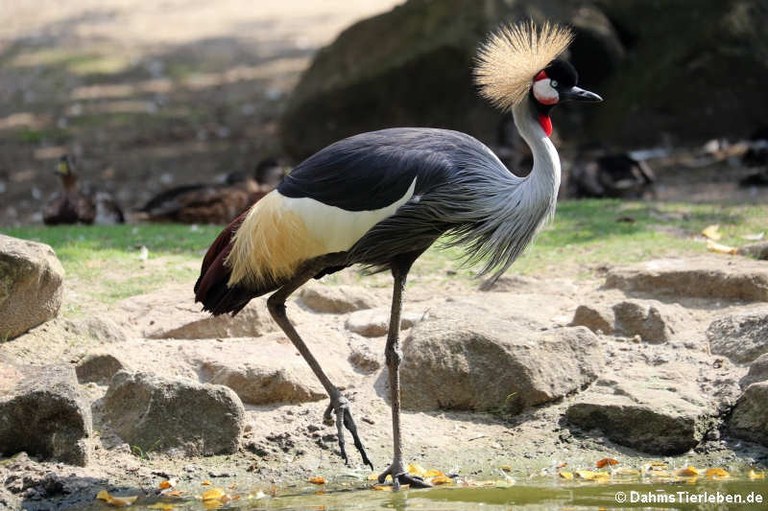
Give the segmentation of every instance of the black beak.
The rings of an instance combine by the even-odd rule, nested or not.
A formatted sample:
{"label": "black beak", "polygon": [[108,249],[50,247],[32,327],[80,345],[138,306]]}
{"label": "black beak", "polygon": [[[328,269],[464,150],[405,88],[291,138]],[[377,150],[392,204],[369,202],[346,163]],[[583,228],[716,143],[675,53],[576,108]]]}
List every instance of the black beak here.
{"label": "black beak", "polygon": [[568,90],[560,92],[559,95],[561,101],[570,101],[593,102],[600,102],[603,100],[599,95],[576,86],[573,86]]}

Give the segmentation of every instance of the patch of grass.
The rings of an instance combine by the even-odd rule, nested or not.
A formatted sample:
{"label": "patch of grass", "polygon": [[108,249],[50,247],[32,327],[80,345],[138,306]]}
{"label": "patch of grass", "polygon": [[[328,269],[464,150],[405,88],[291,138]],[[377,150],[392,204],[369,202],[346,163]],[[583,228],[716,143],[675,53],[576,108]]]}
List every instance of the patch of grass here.
{"label": "patch of grass", "polygon": [[[710,224],[719,224],[723,244],[738,246],[748,243],[741,236],[767,230],[768,205],[739,205],[733,206],[599,200],[563,201],[559,206],[555,221],[543,230],[533,244],[511,269],[514,273],[545,276],[586,276],[599,266],[631,263],[657,257],[702,255],[708,250],[699,233]],[[203,254],[220,231],[221,226],[145,225],[30,227],[3,229],[4,234],[43,242],[53,247],[65,268],[70,285],[77,288],[79,294],[107,304],[135,295],[151,291],[173,282],[192,283],[196,277]],[[463,251],[459,248],[444,249],[436,244],[414,265],[413,276],[422,279],[442,279],[449,273],[460,279],[472,280],[476,268],[463,268],[460,263]],[[374,286],[389,286],[389,279],[361,279],[360,284]],[[147,247],[149,256],[145,261],[139,257],[141,245]],[[69,310],[80,310],[76,302]],[[338,277],[333,276],[329,280],[334,283]]]}
{"label": "patch of grass", "polygon": [[[609,200],[561,201],[554,221],[543,229],[533,243],[512,267],[513,272],[532,275],[579,274],[588,269],[607,264],[626,264],[654,258],[676,255],[686,256],[707,253],[706,244],[699,234],[706,226],[719,224],[723,244],[738,246],[748,243],[740,236],[768,230],[768,205],[751,205],[737,206]],[[433,246],[413,269],[425,274],[442,273],[459,268],[459,276],[471,276],[473,269],[462,270],[458,262],[449,259],[461,259],[461,249],[442,250]]]}
{"label": "patch of grass", "polygon": [[[158,225],[148,224],[144,225],[28,227],[3,229],[3,234],[45,243],[54,249],[64,268],[69,285],[77,289],[78,296],[87,293],[90,298],[109,304],[131,296],[152,291],[173,282],[188,282],[194,280],[204,252],[222,229],[218,226],[204,226]],[[139,258],[142,245],[148,249],[148,256],[146,260]],[[76,312],[80,309],[75,307],[68,309]]]}

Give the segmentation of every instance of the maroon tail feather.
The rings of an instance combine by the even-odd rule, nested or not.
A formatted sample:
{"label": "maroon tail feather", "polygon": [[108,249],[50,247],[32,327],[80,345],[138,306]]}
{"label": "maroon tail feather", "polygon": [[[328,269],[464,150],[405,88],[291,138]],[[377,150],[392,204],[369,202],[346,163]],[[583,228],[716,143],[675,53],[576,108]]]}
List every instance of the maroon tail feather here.
{"label": "maroon tail feather", "polygon": [[230,313],[234,316],[255,296],[240,286],[229,287],[228,283],[231,273],[230,268],[224,263],[232,249],[232,238],[241,225],[248,211],[245,211],[231,222],[218,236],[208,250],[203,260],[200,275],[194,287],[196,302],[202,302],[204,310],[209,311],[215,315]]}
{"label": "maroon tail feather", "polygon": [[231,222],[218,236],[207,251],[202,263],[200,275],[194,287],[195,295],[195,301],[203,303],[203,310],[210,311],[214,316],[228,313],[234,316],[244,308],[251,299],[276,289],[281,285],[276,282],[270,282],[259,288],[253,288],[237,284],[230,287],[228,283],[231,275],[231,270],[225,263],[233,247],[233,237],[242,224],[248,212],[247,209]]}

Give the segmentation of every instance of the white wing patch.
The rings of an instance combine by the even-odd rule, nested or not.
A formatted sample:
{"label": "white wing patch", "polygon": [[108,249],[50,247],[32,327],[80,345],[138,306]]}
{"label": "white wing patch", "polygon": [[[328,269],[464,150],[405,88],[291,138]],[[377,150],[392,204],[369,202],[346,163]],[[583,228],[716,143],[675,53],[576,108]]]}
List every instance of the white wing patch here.
{"label": "white wing patch", "polygon": [[[367,211],[348,211],[338,207],[327,205],[311,198],[295,198],[283,197],[283,203],[285,208],[297,214],[305,224],[307,231],[322,242],[327,253],[347,251],[369,230],[377,223],[392,215],[414,195],[416,180],[416,178],[402,197],[393,203],[383,208]],[[362,189],[359,193],[366,193]]]}

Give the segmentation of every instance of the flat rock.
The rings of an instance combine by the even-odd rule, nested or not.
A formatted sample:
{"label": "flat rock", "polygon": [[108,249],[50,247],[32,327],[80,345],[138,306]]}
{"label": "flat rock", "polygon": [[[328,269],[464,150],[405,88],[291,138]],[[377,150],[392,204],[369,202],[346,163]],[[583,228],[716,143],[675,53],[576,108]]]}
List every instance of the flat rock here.
{"label": "flat rock", "polygon": [[274,363],[270,365],[247,364],[235,367],[229,367],[213,361],[209,361],[202,364],[201,373],[207,383],[222,385],[232,389],[244,403],[257,405],[279,403],[297,403],[320,400],[326,398],[326,394],[306,363],[289,367],[278,363],[279,367],[275,367]]}
{"label": "flat rock", "polygon": [[[387,335],[389,328],[390,308],[376,308],[352,312],[347,319],[345,324],[347,329],[352,332],[356,333],[365,337],[378,337]],[[425,311],[404,310],[401,315],[401,331],[407,330],[424,317]]]}
{"label": "flat rock", "polygon": [[129,298],[119,304],[121,311],[120,320],[125,328],[131,329],[135,335],[146,338],[193,339],[239,337],[257,337],[278,329],[267,310],[264,298],[255,298],[236,316],[223,315],[215,317],[201,310],[201,305],[195,304],[192,289],[188,286],[172,286],[153,293]]}
{"label": "flat rock", "polygon": [[524,329],[511,322],[480,316],[475,318],[431,319],[415,326],[403,343],[404,358],[401,369],[403,407],[415,410],[491,410],[506,409],[514,414],[528,407],[552,401],[574,392],[596,379],[604,360],[598,338],[588,329],[581,327],[565,327],[543,332]]}
{"label": "flat rock", "polygon": [[768,307],[760,310],[730,315],[717,319],[711,323],[706,332],[707,339],[709,340],[712,353],[723,355],[737,363],[748,363],[768,352]]}
{"label": "flat rock", "polygon": [[374,308],[382,304],[382,300],[374,293],[363,287],[345,285],[331,286],[316,284],[302,288],[298,294],[300,302],[307,308],[315,312],[339,314]]}
{"label": "flat rock", "polygon": [[51,247],[44,244],[18,239],[0,234],[0,340],[14,338],[53,318],[57,315],[62,302],[64,270]]}
{"label": "flat rock", "polygon": [[233,453],[237,451],[244,428],[245,413],[241,401],[233,391],[225,386],[204,384],[184,379],[170,379],[144,373],[132,373],[120,370],[113,378],[104,399],[104,409],[105,417],[115,432],[122,440],[144,452],[180,450],[189,455],[209,455]]}
{"label": "flat rock", "polygon": [[74,465],[84,466],[88,463],[89,454],[85,439],[90,435],[92,429],[90,410],[83,402],[79,394],[75,371],[68,366],[13,367],[0,362],[1,385],[0,390],[0,452],[7,456],[23,451],[46,460],[58,461]]}
{"label": "flat rock", "polygon": [[712,425],[715,411],[694,385],[682,379],[680,374],[650,371],[630,380],[621,378],[610,380],[600,379],[590,391],[568,407],[566,414],[568,422],[584,430],[598,430],[615,443],[634,448],[640,451],[660,455],[674,455],[686,452],[698,445]]}
{"label": "flat rock", "polygon": [[616,304],[612,307],[614,318],[614,331],[629,337],[639,336],[643,342],[653,343],[662,343],[670,340],[675,332],[674,325],[674,313],[670,312],[670,307],[654,300],[627,300]]}
{"label": "flat rock", "polygon": [[745,392],[737,402],[729,422],[729,430],[734,436],[759,443],[768,447],[768,382],[764,381],[753,384],[746,388]]}
{"label": "flat rock", "polygon": [[702,257],[680,259],[660,259],[614,269],[610,270],[606,278],[605,287],[616,288],[632,293],[637,293],[670,298],[704,298],[714,300],[735,300],[751,302],[768,301],[768,267],[763,263],[744,258]]}
{"label": "flat rock", "polygon": [[750,365],[748,373],[739,381],[741,388],[745,388],[754,383],[764,381],[768,381],[768,354],[763,354],[752,362]]}
{"label": "flat rock", "polygon": [[609,335],[614,333],[615,316],[614,311],[611,307],[600,305],[579,305],[574,313],[574,316],[570,324],[572,326],[583,326],[588,328],[595,333],[600,334],[600,333]]}
{"label": "flat rock", "polygon": [[81,383],[96,383],[104,385],[108,385],[112,378],[117,372],[126,368],[125,364],[116,357],[110,353],[90,353],[77,362],[75,369],[78,381]]}

